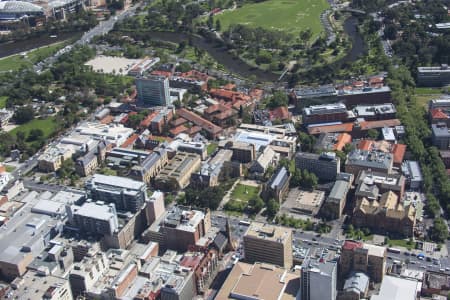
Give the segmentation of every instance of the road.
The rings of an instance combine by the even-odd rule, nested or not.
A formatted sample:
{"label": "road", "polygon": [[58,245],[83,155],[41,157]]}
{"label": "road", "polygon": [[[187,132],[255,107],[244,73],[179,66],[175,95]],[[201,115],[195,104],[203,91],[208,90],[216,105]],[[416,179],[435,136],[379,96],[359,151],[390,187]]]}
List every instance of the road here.
{"label": "road", "polygon": [[[320,235],[313,232],[307,232],[300,230],[293,230],[293,249],[307,249],[308,254],[324,251],[340,249],[344,241],[330,236]],[[417,250],[415,254],[409,251],[395,253],[387,252],[387,263],[391,264],[395,261],[408,262],[409,269],[438,271],[443,270],[448,274],[450,274],[450,260],[448,257],[436,258],[434,259],[428,256],[423,259],[417,258]],[[242,243],[242,238],[248,227],[239,224],[240,219],[236,217],[228,217],[232,231],[232,236],[239,245]],[[213,212],[211,217],[212,225],[225,230],[226,217],[219,213]],[[242,218],[247,221],[251,221],[250,220]],[[448,245],[450,248],[450,240]]]}
{"label": "road", "polygon": [[106,34],[114,28],[115,23],[133,15],[136,13],[136,9],[141,6],[140,2],[121,12],[115,16],[110,17],[108,20],[102,21],[96,26],[83,34],[81,38],[71,45],[69,45],[59,51],[53,55],[38,63],[34,66],[34,70],[39,74],[45,67],[54,63],[60,56],[69,51],[75,46],[84,45],[89,44],[92,38]]}

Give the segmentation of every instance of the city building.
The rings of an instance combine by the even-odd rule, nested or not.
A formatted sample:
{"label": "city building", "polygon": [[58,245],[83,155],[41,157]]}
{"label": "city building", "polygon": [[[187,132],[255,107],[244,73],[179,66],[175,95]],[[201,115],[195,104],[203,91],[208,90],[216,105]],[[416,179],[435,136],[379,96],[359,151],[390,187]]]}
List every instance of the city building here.
{"label": "city building", "polygon": [[202,164],[199,171],[191,174],[191,186],[199,188],[204,187],[208,187],[217,186],[222,178],[226,176],[233,177],[233,170],[235,164],[231,163],[231,158],[233,153],[231,150],[225,149],[220,149],[215,156],[208,161]]}
{"label": "city building", "polygon": [[185,188],[189,184],[191,175],[193,173],[199,169],[201,164],[201,160],[199,155],[192,153],[182,152],[178,152],[174,158],[163,168],[155,178],[155,186],[160,189],[164,190],[168,190],[172,191]]}
{"label": "city building", "polygon": [[71,225],[83,232],[104,235],[113,235],[119,228],[119,223],[114,204],[105,205],[101,202],[96,203],[87,201],[80,206],[74,205],[67,207],[68,221]]}
{"label": "city building", "polygon": [[206,134],[210,139],[215,139],[219,137],[222,132],[222,128],[205,119],[194,113],[184,108],[182,108],[177,110],[177,113],[178,117],[184,118],[186,120],[201,128]]}
{"label": "city building", "polygon": [[366,121],[393,119],[396,117],[396,109],[393,103],[385,103],[384,104],[372,105],[359,105],[355,106],[352,110],[356,118],[362,118]]}
{"label": "city building", "polygon": [[330,104],[318,105],[307,107],[302,110],[302,122],[307,125],[310,124],[325,123],[340,122],[344,122],[348,120],[349,115],[345,104],[341,103]]}
{"label": "city building", "polygon": [[377,232],[384,233],[388,232],[397,234],[402,236],[409,237],[414,236],[414,231],[416,220],[416,210],[412,204],[404,205],[399,201],[398,195],[391,191],[389,191],[382,194],[380,200],[377,199],[370,201],[366,198],[363,198],[357,201],[353,213],[352,221],[355,226],[360,228],[365,227],[369,228]]}
{"label": "city building", "polygon": [[247,143],[243,142],[231,142],[231,147],[229,148],[233,151],[232,160],[237,161],[241,163],[249,163],[255,160],[256,156],[255,146],[252,144]]}
{"label": "city building", "polygon": [[406,160],[402,165],[402,172],[406,178],[407,183],[411,189],[420,189],[423,183],[423,178],[420,166],[418,161],[414,161]]}
{"label": "city building", "polygon": [[446,168],[446,169],[450,169],[450,150],[440,150],[439,153],[442,160]]}
{"label": "city building", "polygon": [[295,157],[295,162],[296,168],[302,170],[306,170],[310,172],[315,174],[319,179],[326,180],[335,180],[336,176],[340,171],[340,158],[336,156],[334,152],[325,152],[321,154],[317,154],[304,152],[298,152]]}
{"label": "city building", "polygon": [[180,142],[177,147],[177,151],[179,151],[198,154],[200,156],[201,160],[205,160],[207,157],[207,146],[205,143],[201,142]]}
{"label": "city building", "polygon": [[97,146],[92,149],[88,149],[87,153],[80,157],[76,159],[75,168],[76,173],[80,176],[85,177],[94,173],[94,172],[99,165],[101,163],[105,160],[107,149],[109,145],[106,141],[102,140],[103,141],[97,141]]}
{"label": "city building", "polygon": [[403,198],[404,194],[406,180],[404,176],[400,174],[389,174],[380,172],[376,172],[363,170],[359,174],[355,181],[356,190],[355,191],[355,197],[357,201],[365,197],[370,200],[379,199],[382,194],[390,191],[396,193],[400,200]]}
{"label": "city building", "polygon": [[339,262],[339,278],[347,278],[352,271],[367,273],[371,281],[378,283],[382,281],[386,270],[386,260],[387,256],[385,247],[377,246],[349,240],[344,242],[341,250],[341,254]]}
{"label": "city building", "polygon": [[169,79],[165,77],[159,76],[149,76],[147,77],[139,77],[135,79],[136,88],[137,90],[138,100],[145,105],[152,106],[167,106],[171,104],[170,100],[169,87]]}
{"label": "city building", "polygon": [[145,183],[122,177],[114,176],[110,176],[99,174],[95,174],[90,180],[86,182],[85,188],[90,198],[94,201],[102,201],[105,203],[114,203],[117,210],[120,211],[129,211],[135,213],[139,211],[143,206],[147,198],[146,193],[146,187]]}
{"label": "city building", "polygon": [[345,206],[347,202],[347,196],[349,191],[352,186],[353,181],[354,177],[353,174],[347,173],[339,173],[336,178],[336,180],[330,193],[326,199],[321,209],[321,215],[328,219],[340,219],[342,215]]}
{"label": "city building", "polygon": [[450,83],[450,70],[446,64],[443,64],[439,67],[418,67],[417,81],[419,86],[423,86],[438,87],[444,86]]}
{"label": "city building", "polygon": [[287,269],[291,268],[293,264],[292,247],[292,230],[287,228],[260,223],[256,222],[252,222],[245,234],[243,238],[243,244],[246,262],[253,263],[257,262],[273,264]]}
{"label": "city building", "polygon": [[325,199],[325,191],[316,190],[308,191],[296,188],[290,190],[288,195],[285,201],[281,205],[281,211],[295,218],[298,215],[303,215],[316,216],[319,212]]}
{"label": "city building", "polygon": [[132,128],[125,127],[121,124],[105,124],[90,122],[84,122],[76,127],[73,133],[75,135],[84,136],[88,136],[95,140],[104,140],[113,146],[119,146],[123,144],[134,132]]}
{"label": "city building", "polygon": [[291,272],[285,268],[270,264],[257,262],[252,264],[241,262],[237,262],[220,288],[215,298],[217,300],[240,299],[255,299],[255,294],[260,299],[274,299],[293,300],[298,299],[299,294],[300,280],[299,273]]}
{"label": "city building", "polygon": [[197,294],[204,294],[208,291],[209,286],[212,282],[217,274],[219,263],[218,259],[219,257],[217,249],[210,249],[202,252],[188,252],[184,253],[182,258],[180,261],[180,266],[192,269],[194,274],[195,281]]}
{"label": "city building", "polygon": [[449,275],[441,272],[433,271],[427,271],[423,279],[421,292],[423,296],[427,297],[431,297],[433,295],[447,295],[450,291],[450,284],[449,286],[450,277]]}
{"label": "city building", "polygon": [[75,149],[72,147],[66,147],[62,145],[56,145],[58,146],[53,146],[46,149],[38,158],[38,167],[40,171],[45,172],[54,172],[60,169],[64,160],[71,159],[73,154],[75,154]]}
{"label": "city building", "polygon": [[366,299],[368,296],[370,278],[366,274],[362,272],[352,272],[349,277],[345,280],[343,290],[338,292],[337,300],[355,300]]}
{"label": "city building", "polygon": [[273,198],[279,202],[282,203],[289,190],[289,183],[290,175],[288,170],[284,167],[277,170],[272,176],[269,181],[265,184],[263,188],[262,197],[267,200]]}
{"label": "city building", "polygon": [[149,152],[141,150],[137,150],[124,148],[120,147],[116,147],[107,153],[106,158],[106,162],[105,160],[106,165],[112,169],[118,170],[123,169],[127,169],[140,164],[144,160],[149,156]]}
{"label": "city building", "polygon": [[442,150],[448,150],[450,146],[450,131],[446,124],[441,122],[440,123],[434,124],[431,125],[432,135],[432,141],[433,145]]}
{"label": "city building", "polygon": [[300,288],[302,300],[335,300],[337,295],[337,265],[335,262],[315,261],[309,258],[305,258],[301,266],[301,276],[300,278],[301,284]]}
{"label": "city building", "polygon": [[237,131],[234,137],[234,141],[239,142],[241,142],[254,145],[255,149],[256,152],[260,152],[266,147],[271,144],[271,143],[276,137],[275,135],[268,133],[251,132],[245,131],[241,129],[237,129]]}
{"label": "city building", "polygon": [[428,105],[428,109],[431,113],[432,110],[441,108],[446,109],[450,108],[450,97],[442,97],[438,99],[433,99],[429,101]]}
{"label": "city building", "polygon": [[36,18],[43,18],[45,13],[44,9],[40,6],[28,2],[22,1],[5,1],[0,3],[0,22],[6,22],[6,21],[10,22],[13,20],[19,20],[25,17],[29,17],[31,22]]}
{"label": "city building", "polygon": [[376,172],[382,172],[390,174],[392,170],[393,164],[393,156],[394,155],[376,151],[370,151],[360,150],[356,149],[349,153],[347,159],[345,166],[345,172],[351,173],[356,177],[358,176],[360,171],[366,170],[370,170]]}
{"label": "city building", "polygon": [[15,279],[11,284],[12,291],[10,293],[8,298],[15,299],[35,299],[58,300],[72,300],[73,298],[70,286],[68,280],[58,277],[40,273],[42,272],[29,271],[22,276]]}
{"label": "city building", "polygon": [[159,243],[161,249],[169,249],[179,251],[185,251],[191,246],[195,246],[198,241],[208,232],[211,227],[210,213],[209,210],[202,211],[198,210],[194,210],[189,207],[175,206],[159,218],[143,233],[142,237],[145,242],[153,241]]}
{"label": "city building", "polygon": [[422,283],[416,279],[406,278],[395,276],[388,275],[383,278],[383,280],[381,284],[379,293],[371,296],[371,300],[383,300],[387,299],[392,300],[416,300],[420,294],[421,287]]}
{"label": "city building", "polygon": [[249,170],[252,173],[256,174],[260,176],[263,176],[269,167],[274,167],[278,161],[279,155],[276,154],[270,147],[266,147],[258,157],[252,164]]}
{"label": "city building", "polygon": [[352,142],[352,138],[350,134],[346,133],[322,133],[317,139],[316,143],[313,148],[317,151],[324,151],[326,152],[338,150],[339,151],[343,151],[344,147],[346,144],[350,144]]}
{"label": "city building", "polygon": [[143,160],[139,164],[132,167],[129,175],[132,179],[145,182],[148,185],[151,181],[151,180],[155,178],[168,163],[168,159],[167,150],[162,148],[155,148],[153,152],[151,153]]}

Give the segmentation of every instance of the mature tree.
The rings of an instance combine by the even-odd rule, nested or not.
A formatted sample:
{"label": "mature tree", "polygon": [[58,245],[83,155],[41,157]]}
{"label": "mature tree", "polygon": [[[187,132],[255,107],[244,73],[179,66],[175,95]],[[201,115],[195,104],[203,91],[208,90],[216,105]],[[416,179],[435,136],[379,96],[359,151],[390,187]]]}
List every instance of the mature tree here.
{"label": "mature tree", "polygon": [[377,140],[379,136],[379,134],[378,130],[374,129],[369,129],[367,132],[367,136],[372,139],[375,140]]}
{"label": "mature tree", "polygon": [[27,139],[29,141],[35,141],[39,140],[44,137],[44,133],[42,129],[38,128],[33,128],[35,129],[31,129]]}
{"label": "mature tree", "polygon": [[217,31],[221,31],[221,23],[219,19],[216,20],[216,25],[215,26]]}
{"label": "mature tree", "polygon": [[16,110],[13,117],[14,121],[18,124],[21,124],[26,123],[34,119],[34,109],[30,106],[24,106],[16,109]]}
{"label": "mature tree", "polygon": [[444,242],[448,237],[448,227],[444,219],[443,219],[439,217],[439,218],[434,219],[433,227],[430,230],[430,237],[433,241],[438,242]]}
{"label": "mature tree", "polygon": [[269,218],[274,218],[278,212],[280,207],[279,202],[272,198],[267,202],[267,214]]}
{"label": "mature tree", "polygon": [[292,175],[290,182],[290,186],[293,187],[297,187],[301,185],[302,179],[302,174],[301,170],[296,168]]}
{"label": "mature tree", "polygon": [[267,104],[267,107],[270,108],[274,108],[288,105],[288,98],[287,94],[283,92],[278,91],[274,93],[274,94],[269,100]]}
{"label": "mature tree", "polygon": [[249,200],[248,204],[251,208],[252,212],[255,214],[259,213],[264,206],[264,203],[262,199],[258,196],[254,196]]}

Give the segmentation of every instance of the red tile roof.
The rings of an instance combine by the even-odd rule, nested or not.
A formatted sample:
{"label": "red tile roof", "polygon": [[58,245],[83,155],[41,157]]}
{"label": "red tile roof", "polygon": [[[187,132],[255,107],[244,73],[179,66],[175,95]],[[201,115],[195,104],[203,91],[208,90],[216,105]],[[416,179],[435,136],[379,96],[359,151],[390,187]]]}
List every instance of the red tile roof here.
{"label": "red tile roof", "polygon": [[284,120],[289,119],[290,115],[290,114],[287,107],[283,106],[282,107],[278,107],[272,110],[270,110],[270,119],[272,120],[277,119]]}
{"label": "red tile roof", "polygon": [[430,112],[432,120],[433,119],[446,119],[450,117],[440,109],[432,109]]}
{"label": "red tile roof", "polygon": [[103,124],[107,124],[111,123],[114,119],[114,116],[110,115],[107,116],[100,120],[100,123]]}
{"label": "red tile roof", "polygon": [[374,142],[373,140],[363,139],[365,140],[362,140],[358,143],[357,148],[360,150],[370,151]]}
{"label": "red tile roof", "polygon": [[199,255],[195,256],[188,255],[190,256],[184,256],[181,261],[180,264],[181,266],[194,269],[200,264],[202,258],[203,257]]}
{"label": "red tile roof", "polygon": [[363,247],[363,243],[355,241],[350,240],[346,240],[343,245],[342,248],[345,250],[353,250],[357,248],[361,248]]}
{"label": "red tile roof", "polygon": [[231,91],[236,88],[236,85],[231,83],[226,84],[224,87],[223,85],[223,89]]}
{"label": "red tile roof", "polygon": [[179,126],[186,123],[187,121],[186,119],[182,118],[177,118],[177,119],[170,121],[170,124],[175,127]]}
{"label": "red tile roof", "polygon": [[360,122],[360,125],[362,130],[377,129],[385,127],[392,127],[401,125],[401,123],[399,119],[388,119],[390,120],[386,120],[368,121]]}
{"label": "red tile roof", "polygon": [[139,136],[138,134],[134,134],[128,138],[120,147],[123,148],[130,148],[130,146],[133,146],[136,140],[137,140]]}
{"label": "red tile roof", "polygon": [[188,128],[183,125],[179,125],[181,126],[178,126],[174,128],[169,130],[171,134],[175,136],[181,133],[183,133],[189,130],[188,129]]}
{"label": "red tile roof", "polygon": [[140,126],[143,127],[149,127],[152,121],[152,120],[160,113],[156,111],[151,113],[145,118],[145,119],[141,121]]}
{"label": "red tile roof", "polygon": [[331,133],[336,132],[351,132],[353,129],[353,123],[343,123],[345,124],[329,125],[310,127],[308,129],[308,133],[311,134]]}
{"label": "red tile roof", "polygon": [[392,149],[392,153],[394,158],[394,163],[399,164],[403,162],[403,159],[406,152],[406,145],[402,144],[394,144]]}
{"label": "red tile roof", "polygon": [[177,114],[181,117],[182,117],[198,126],[200,126],[202,129],[215,136],[216,135],[221,133],[222,132],[222,128],[205,119],[190,111],[184,108],[182,108],[177,110]]}
{"label": "red tile roof", "polygon": [[188,132],[189,135],[193,135],[201,131],[203,129],[199,126],[194,126],[190,128]]}
{"label": "red tile roof", "polygon": [[352,139],[351,135],[347,133],[342,133],[337,137],[337,141],[335,145],[334,146],[334,150],[342,151],[345,145],[351,143]]}
{"label": "red tile roof", "polygon": [[172,75],[172,73],[168,71],[155,70],[151,72],[151,75],[162,76],[167,77],[171,77]]}

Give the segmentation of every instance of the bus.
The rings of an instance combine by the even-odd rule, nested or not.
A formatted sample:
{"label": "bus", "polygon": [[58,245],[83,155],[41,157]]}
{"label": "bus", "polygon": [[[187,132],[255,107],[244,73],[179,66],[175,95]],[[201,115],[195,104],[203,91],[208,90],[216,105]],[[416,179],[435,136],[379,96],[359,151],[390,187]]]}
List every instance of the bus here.
{"label": "bus", "polygon": [[244,226],[250,226],[250,222],[241,220],[238,224]]}
{"label": "bus", "polygon": [[401,250],[396,248],[390,248],[392,247],[388,248],[387,247],[387,251],[393,253],[397,253],[397,254],[401,253]]}

